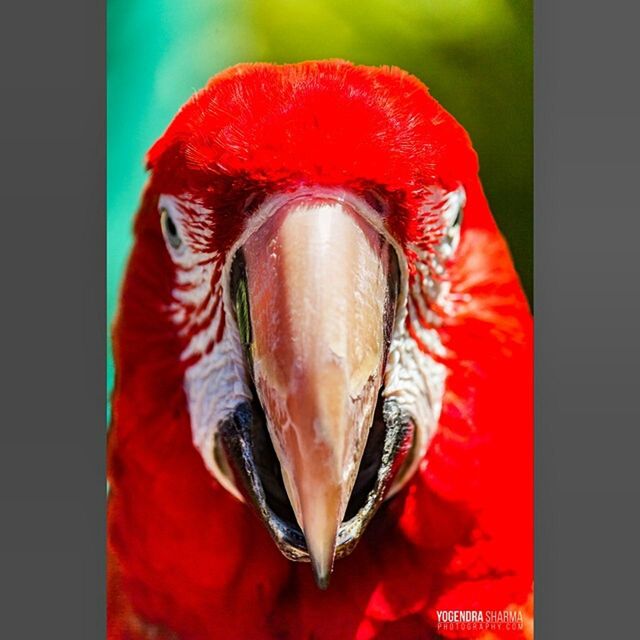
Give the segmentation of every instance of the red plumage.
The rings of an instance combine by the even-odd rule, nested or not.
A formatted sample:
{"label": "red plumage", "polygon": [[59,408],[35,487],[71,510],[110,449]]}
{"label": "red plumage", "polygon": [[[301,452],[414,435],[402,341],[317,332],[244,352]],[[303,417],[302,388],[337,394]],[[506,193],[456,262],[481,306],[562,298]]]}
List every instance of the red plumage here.
{"label": "red plumage", "polygon": [[[525,611],[526,631],[495,631],[495,636],[526,637],[531,615],[532,561],[532,379],[531,316],[505,243],[493,221],[477,175],[477,159],[465,132],[415,78],[397,69],[358,67],[338,60],[285,66],[241,65],[218,75],[186,104],[148,155],[151,175],[135,225],[135,244],[128,266],[114,332],[114,350],[117,374],[109,446],[109,638],[120,638],[350,638],[477,637],[489,632],[438,629],[436,610],[502,610],[513,607]],[[337,562],[329,590],[317,590],[307,565],[286,561],[252,512],[223,489],[209,473],[193,443],[183,381],[186,364],[179,358],[185,343],[167,312],[176,278],[158,223],[158,195],[190,193],[194,201],[216,213],[210,219],[211,238],[194,230],[194,240],[223,255],[237,239],[245,223],[244,205],[278,191],[294,190],[301,185],[341,186],[371,201],[382,195],[390,203],[389,230],[406,251],[412,273],[410,242],[429,249],[442,231],[419,218],[420,204],[430,188],[466,189],[466,203],[460,244],[448,270],[456,313],[434,308],[448,373],[441,417],[424,462],[406,487],[379,510],[353,554]]]}

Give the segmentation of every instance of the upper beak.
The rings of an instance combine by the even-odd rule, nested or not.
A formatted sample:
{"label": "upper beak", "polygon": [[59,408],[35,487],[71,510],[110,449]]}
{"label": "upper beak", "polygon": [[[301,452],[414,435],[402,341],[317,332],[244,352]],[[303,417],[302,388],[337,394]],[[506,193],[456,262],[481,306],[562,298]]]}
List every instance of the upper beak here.
{"label": "upper beak", "polygon": [[390,300],[391,249],[382,236],[349,205],[336,199],[306,196],[294,199],[275,212],[248,240],[243,248],[248,296],[250,302],[251,350],[254,382],[281,470],[287,495],[305,539],[318,585],[326,586],[335,555],[339,527],[343,521],[373,419],[384,370],[386,354],[385,314]]}

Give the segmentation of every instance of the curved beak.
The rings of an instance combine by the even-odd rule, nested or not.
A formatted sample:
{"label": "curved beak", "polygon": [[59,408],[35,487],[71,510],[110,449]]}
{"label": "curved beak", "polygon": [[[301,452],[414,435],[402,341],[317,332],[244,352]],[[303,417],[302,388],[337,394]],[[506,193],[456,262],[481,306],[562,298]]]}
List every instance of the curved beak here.
{"label": "curved beak", "polygon": [[251,351],[254,381],[283,477],[286,492],[306,542],[317,583],[325,588],[333,565],[339,528],[345,516],[373,418],[383,375],[386,354],[385,313],[389,299],[390,246],[351,206],[332,198],[295,198],[271,216],[249,239],[244,247],[247,287],[251,310]]}

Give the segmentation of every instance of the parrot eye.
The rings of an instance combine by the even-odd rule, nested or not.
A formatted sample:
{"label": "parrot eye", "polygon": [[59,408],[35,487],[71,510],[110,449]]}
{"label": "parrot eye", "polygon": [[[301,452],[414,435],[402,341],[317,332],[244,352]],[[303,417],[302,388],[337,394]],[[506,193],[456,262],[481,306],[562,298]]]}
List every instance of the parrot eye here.
{"label": "parrot eye", "polygon": [[175,250],[179,250],[182,245],[182,240],[175,224],[167,209],[162,207],[161,214],[161,224],[164,236],[169,245]]}

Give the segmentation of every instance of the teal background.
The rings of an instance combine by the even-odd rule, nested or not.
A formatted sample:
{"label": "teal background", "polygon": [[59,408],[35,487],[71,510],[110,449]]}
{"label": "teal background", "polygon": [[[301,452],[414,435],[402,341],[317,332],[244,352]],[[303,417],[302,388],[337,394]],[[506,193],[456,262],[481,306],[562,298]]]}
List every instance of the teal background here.
{"label": "teal background", "polygon": [[[532,111],[533,49],[532,6],[529,0],[133,0],[107,0],[107,309],[109,329],[116,309],[119,288],[131,243],[132,222],[145,180],[143,161],[146,150],[162,133],[179,107],[215,73],[233,64],[252,61],[289,62],[332,57],[346,58],[358,64],[395,64],[423,79],[435,97],[466,127],[479,154],[482,180],[495,216],[507,238],[529,297],[532,293]],[[113,359],[108,348],[107,381],[109,391],[113,383]]]}

